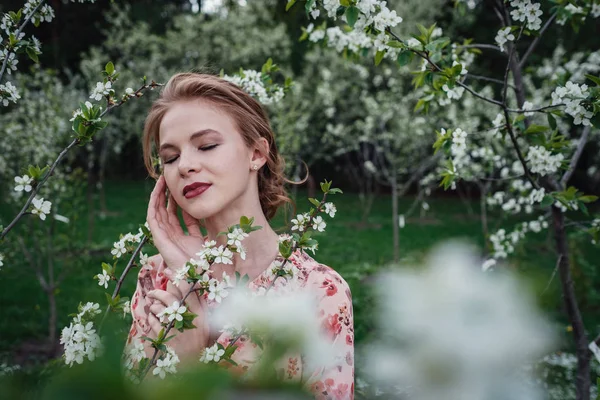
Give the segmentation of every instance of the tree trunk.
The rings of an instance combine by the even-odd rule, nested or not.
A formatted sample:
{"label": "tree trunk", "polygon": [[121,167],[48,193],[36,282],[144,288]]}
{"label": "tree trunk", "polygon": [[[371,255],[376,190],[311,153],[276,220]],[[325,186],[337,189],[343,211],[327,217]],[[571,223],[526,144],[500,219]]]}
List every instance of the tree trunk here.
{"label": "tree trunk", "polygon": [[397,177],[395,169],[392,174],[391,180],[392,200],[392,211],[393,239],[393,259],[396,264],[399,260],[399,233],[398,196]]}
{"label": "tree trunk", "polygon": [[313,198],[315,198],[316,190],[316,184],[315,180],[313,176],[309,174],[307,181],[308,197]]}
{"label": "tree trunk", "polygon": [[559,273],[563,295],[565,309],[570,323],[573,329],[578,364],[576,380],[576,400],[590,400],[591,379],[590,374],[590,354],[588,350],[588,340],[580,311],[575,296],[575,291],[570,269],[570,260],[564,221],[564,215],[557,207],[552,207],[553,225],[559,260]]}

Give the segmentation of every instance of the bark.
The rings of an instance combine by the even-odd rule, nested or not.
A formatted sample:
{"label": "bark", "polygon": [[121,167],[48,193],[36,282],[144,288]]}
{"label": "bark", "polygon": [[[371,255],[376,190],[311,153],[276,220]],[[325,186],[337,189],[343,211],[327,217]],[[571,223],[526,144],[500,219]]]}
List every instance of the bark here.
{"label": "bark", "polygon": [[392,202],[392,208],[393,242],[393,258],[394,262],[399,262],[399,240],[398,201],[397,175],[395,170],[393,170],[391,178]]}
{"label": "bark", "polygon": [[558,263],[565,310],[569,320],[573,329],[573,335],[575,342],[577,359],[576,394],[576,400],[590,400],[590,394],[591,382],[590,373],[590,354],[588,348],[588,340],[580,311],[576,299],[574,285],[571,274],[570,265],[570,256],[569,256],[564,214],[557,207],[552,207],[553,226],[559,259]]}
{"label": "bark", "polygon": [[317,187],[314,177],[311,175],[309,175],[307,181],[308,197],[313,198],[315,198],[316,190],[316,185]]}

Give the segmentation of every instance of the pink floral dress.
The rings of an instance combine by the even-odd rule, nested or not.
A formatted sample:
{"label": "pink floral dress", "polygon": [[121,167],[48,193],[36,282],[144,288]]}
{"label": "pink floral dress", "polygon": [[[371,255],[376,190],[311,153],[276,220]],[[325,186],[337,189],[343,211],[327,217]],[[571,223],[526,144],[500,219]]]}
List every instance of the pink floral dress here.
{"label": "pink floral dress", "polygon": [[[270,267],[248,284],[248,289],[260,295],[272,284],[271,291],[303,290],[308,291],[316,296],[317,304],[316,314],[320,321],[322,331],[329,340],[336,354],[334,365],[309,369],[302,354],[290,354],[275,366],[283,379],[300,382],[319,399],[345,400],[354,398],[354,332],[351,294],[347,283],[338,273],[329,267],[319,263],[300,249],[293,253],[288,262],[292,264],[293,276],[284,276],[276,277],[271,270],[284,260],[280,255],[274,260]],[[131,299],[131,310],[133,321],[126,344],[131,343],[134,338],[146,335],[150,332],[150,326],[147,320],[150,305],[145,302],[145,295],[149,290],[158,289],[166,290],[168,280],[164,273],[166,266],[159,254],[149,258],[149,264],[140,270],[136,290]],[[230,367],[243,374],[257,361],[261,353],[257,345],[243,335],[236,342],[237,347],[230,358],[238,365]],[[225,331],[215,340],[226,348],[232,338],[231,333]],[[207,299],[209,311],[219,305],[215,302]]]}

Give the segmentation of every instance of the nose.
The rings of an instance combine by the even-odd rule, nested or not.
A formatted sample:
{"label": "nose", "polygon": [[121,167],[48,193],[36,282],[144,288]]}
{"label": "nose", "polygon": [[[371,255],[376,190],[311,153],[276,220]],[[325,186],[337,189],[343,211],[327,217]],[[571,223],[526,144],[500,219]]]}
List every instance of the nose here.
{"label": "nose", "polygon": [[198,159],[194,155],[193,150],[185,150],[181,152],[179,161],[178,166],[179,172],[181,177],[184,177],[192,173],[200,171],[200,164]]}

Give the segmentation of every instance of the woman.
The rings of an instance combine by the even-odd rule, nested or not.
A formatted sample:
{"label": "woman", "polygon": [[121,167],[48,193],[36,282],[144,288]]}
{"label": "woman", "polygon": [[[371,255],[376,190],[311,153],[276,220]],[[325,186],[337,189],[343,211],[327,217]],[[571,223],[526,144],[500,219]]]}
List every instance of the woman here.
{"label": "woman", "polygon": [[[260,104],[235,84],[211,75],[192,73],[180,73],[171,78],[152,107],[146,121],[143,142],[145,164],[152,177],[157,177],[152,164],[152,145],[158,150],[162,172],[150,197],[147,220],[159,254],[150,258],[148,264],[141,269],[136,290],[132,298],[132,314],[134,319],[127,344],[142,336],[155,337],[162,328],[157,316],[175,301],[182,301],[185,287],[173,285],[169,280],[173,273],[197,253],[206,240],[225,241],[218,233],[239,222],[241,216],[254,217],[254,224],[263,227],[248,236],[243,242],[247,255],[243,260],[237,253],[231,265],[212,264],[213,276],[221,276],[222,271],[231,276],[236,272],[249,277],[248,289],[258,293],[273,283],[272,267],[282,260],[278,250],[279,235],[268,225],[278,208],[290,200],[284,188],[283,161],[277,150],[268,117]],[[348,285],[334,270],[317,262],[298,249],[289,260],[296,269],[295,279],[279,278],[273,285],[273,290],[293,288],[313,292],[319,302],[315,312],[322,322],[322,327],[336,349],[336,365],[309,370],[300,356],[288,358],[282,372],[285,379],[300,381],[319,398],[352,399],[354,378],[352,302]],[[168,343],[183,362],[197,362],[205,349],[218,342],[225,346],[231,338],[226,332],[212,332],[209,328],[207,315],[219,304],[204,297],[188,296],[187,303],[189,310],[198,315],[194,321],[196,328],[179,333]],[[242,372],[250,368],[261,351],[247,338],[241,337],[232,358]],[[181,208],[188,235],[184,233],[177,217],[177,208]],[[147,357],[152,357],[153,349],[144,341]],[[203,221],[208,236],[202,237],[199,221]]]}

